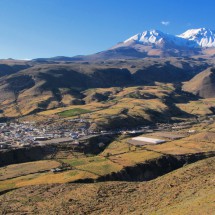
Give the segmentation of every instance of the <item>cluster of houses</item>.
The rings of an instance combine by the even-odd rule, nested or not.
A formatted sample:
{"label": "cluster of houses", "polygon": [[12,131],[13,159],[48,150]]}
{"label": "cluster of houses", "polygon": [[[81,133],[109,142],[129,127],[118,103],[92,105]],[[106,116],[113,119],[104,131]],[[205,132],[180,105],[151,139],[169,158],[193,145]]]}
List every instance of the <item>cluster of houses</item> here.
{"label": "cluster of houses", "polygon": [[4,149],[15,148],[26,147],[33,146],[46,143],[56,143],[71,142],[78,139],[79,138],[85,136],[87,133],[87,129],[83,126],[79,129],[75,130],[63,128],[51,125],[42,125],[40,126],[33,122],[24,122],[20,123],[16,122],[13,122],[9,123],[0,123],[0,150]]}
{"label": "cluster of houses", "polygon": [[[129,129],[110,130],[108,131],[104,130],[96,131],[90,131],[90,123],[85,119],[79,118],[73,119],[69,119],[66,121],[66,125],[63,126],[63,123],[59,122],[57,126],[55,123],[47,121],[47,123],[43,123],[39,124],[34,122],[20,122],[0,123],[0,150],[11,148],[16,148],[33,146],[37,145],[66,143],[79,144],[79,140],[82,138],[87,138],[93,135],[114,134],[134,134],[136,135],[144,133],[150,133],[156,131],[175,131],[183,129],[187,129],[190,134],[196,131],[194,130],[189,130],[192,124],[198,123],[199,121],[206,122],[214,122],[215,116],[208,119],[203,118],[198,120],[184,122],[174,123],[157,123],[156,125],[140,127],[139,128]],[[138,140],[132,140],[137,144],[139,144]]]}
{"label": "cluster of houses", "polygon": [[[55,123],[44,123],[40,125],[36,123],[32,122],[18,122],[4,123],[0,123],[0,150],[6,149],[26,147],[36,146],[37,145],[54,144],[69,143],[77,145],[79,144],[79,139],[91,137],[92,135],[115,134],[136,134],[141,133],[144,131],[149,130],[149,126],[138,128],[140,129],[133,129],[131,130],[127,129],[108,131],[104,130],[96,131],[91,131],[89,128],[89,123],[84,119],[73,119],[67,121],[67,126],[63,126],[59,123],[57,126]],[[71,126],[75,124],[77,126]]]}

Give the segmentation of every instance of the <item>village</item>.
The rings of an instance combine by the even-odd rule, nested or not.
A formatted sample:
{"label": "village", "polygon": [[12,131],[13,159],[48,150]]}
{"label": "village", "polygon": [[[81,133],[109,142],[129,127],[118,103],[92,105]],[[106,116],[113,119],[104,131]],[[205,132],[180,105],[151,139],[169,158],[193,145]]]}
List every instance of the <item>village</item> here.
{"label": "village", "polygon": [[[45,125],[41,125],[37,123],[33,122],[9,122],[5,123],[0,123],[0,150],[3,149],[17,148],[28,147],[39,145],[50,144],[55,144],[67,142],[71,142],[83,136],[87,135],[87,131],[86,126],[82,126],[75,130],[61,126],[53,125],[49,125],[52,123],[46,123]],[[81,120],[74,120],[70,122],[72,125],[76,122],[84,123],[84,120],[80,119]]]}
{"label": "village", "polygon": [[158,123],[154,125],[142,126],[136,128],[130,129],[126,129],[108,130],[98,130],[96,131],[90,130],[90,124],[87,120],[82,118],[78,118],[67,120],[65,119],[63,123],[57,124],[51,122],[44,124],[40,124],[33,122],[12,122],[0,123],[0,150],[4,150],[20,148],[27,147],[32,147],[40,145],[56,144],[69,143],[67,144],[79,145],[79,141],[83,139],[87,140],[88,139],[94,136],[105,135],[128,134],[135,136],[147,133],[158,132],[162,132],[169,131],[167,132],[178,131],[184,129],[191,133],[196,131],[188,129],[193,125],[197,123],[204,122],[210,123],[214,121],[214,116],[210,116],[209,118],[198,118],[198,120],[195,119],[184,122],[172,123]]}

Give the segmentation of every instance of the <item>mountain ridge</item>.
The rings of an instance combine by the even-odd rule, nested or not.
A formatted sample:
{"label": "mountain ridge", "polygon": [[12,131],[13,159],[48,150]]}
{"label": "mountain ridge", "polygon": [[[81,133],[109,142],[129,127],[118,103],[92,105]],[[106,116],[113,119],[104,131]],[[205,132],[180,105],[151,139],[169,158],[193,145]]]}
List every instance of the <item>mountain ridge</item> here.
{"label": "mountain ridge", "polygon": [[94,54],[88,55],[80,55],[72,57],[62,57],[42,58],[34,59],[34,61],[43,62],[56,60],[59,61],[93,61],[113,59],[140,59],[148,57],[154,58],[173,57],[191,57],[196,56],[213,57],[215,53],[215,32],[209,29],[203,28],[197,29],[190,29],[181,34],[177,35],[168,34],[158,30],[148,30],[141,33],[136,34],[122,42],[120,42],[108,49]]}
{"label": "mountain ridge", "polygon": [[144,44],[156,44],[156,45],[164,43],[173,43],[178,46],[182,46],[194,48],[207,47],[215,47],[215,31],[205,28],[200,28],[198,29],[189,29],[183,33],[178,35],[174,35],[162,32],[163,31],[157,30],[147,30],[141,33],[139,33],[123,41],[124,44],[132,41],[137,43]]}
{"label": "mountain ridge", "polygon": [[187,39],[170,34],[166,33],[161,32],[163,31],[155,30],[148,30],[141,33],[139,33],[129,38],[123,42],[125,44],[131,42],[133,42],[145,45],[152,44],[158,45],[167,44],[173,45],[173,44],[177,46],[194,47],[195,45],[193,41],[187,41]]}
{"label": "mountain ridge", "polygon": [[178,37],[186,39],[194,42],[199,46],[204,48],[205,47],[209,48],[210,47],[215,47],[215,31],[208,29],[204,28],[200,28],[198,29],[190,29],[183,33],[179,35],[178,36]]}

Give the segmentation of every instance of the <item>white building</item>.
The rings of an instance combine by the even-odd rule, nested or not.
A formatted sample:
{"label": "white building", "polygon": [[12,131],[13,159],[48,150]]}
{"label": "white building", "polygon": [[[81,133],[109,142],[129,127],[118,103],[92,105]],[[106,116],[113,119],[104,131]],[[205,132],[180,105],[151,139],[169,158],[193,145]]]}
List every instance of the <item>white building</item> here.
{"label": "white building", "polygon": [[146,137],[140,136],[139,137],[135,137],[129,140],[128,142],[133,145],[140,146],[153,144],[152,145],[160,144],[166,142],[165,140],[158,139]]}

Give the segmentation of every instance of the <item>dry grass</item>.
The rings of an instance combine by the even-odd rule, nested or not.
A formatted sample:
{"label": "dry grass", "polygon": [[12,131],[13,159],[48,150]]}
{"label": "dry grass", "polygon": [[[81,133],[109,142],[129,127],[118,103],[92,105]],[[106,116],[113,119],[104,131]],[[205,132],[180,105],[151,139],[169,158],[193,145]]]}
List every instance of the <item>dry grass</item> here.
{"label": "dry grass", "polygon": [[134,149],[134,147],[131,149],[131,148],[127,142],[128,139],[131,139],[129,138],[125,138],[125,139],[114,141],[110,144],[109,145],[101,154],[102,156],[113,155],[124,153],[130,152],[128,151],[130,150]]}
{"label": "dry grass", "polygon": [[50,172],[51,173],[42,174],[37,177],[33,178],[30,180],[24,180],[16,181],[16,186],[19,187],[27,186],[31,185],[44,184],[63,183],[65,183],[75,181],[80,179],[91,178],[96,178],[96,175],[93,174],[85,171],[75,170],[65,171],[67,172],[58,173],[54,174]]}
{"label": "dry grass", "polygon": [[4,179],[19,177],[19,176],[31,174],[36,173],[42,171],[50,170],[51,168],[55,168],[61,165],[60,164],[60,163],[56,161],[47,160],[43,160],[43,161],[30,162],[26,163],[10,165],[3,167],[0,168],[0,180],[6,180]]}
{"label": "dry grass", "polygon": [[0,182],[0,191],[6,190],[19,187],[23,187],[33,185],[46,184],[65,183],[75,181],[80,179],[91,178],[95,178],[98,176],[86,171],[76,170],[69,170],[71,171],[67,171],[55,174],[51,172],[45,173],[40,173],[30,174],[26,176],[17,177],[13,179],[10,179],[3,181]]}
{"label": "dry grass", "polygon": [[154,214],[158,215],[169,214],[167,215],[178,214],[191,215],[214,214],[215,204],[214,200],[215,198],[214,176],[215,172],[215,158],[209,158],[184,167],[151,181],[135,183],[121,182],[109,182],[89,184],[81,184],[41,185],[22,188],[12,191],[0,196],[0,211],[5,214],[9,212],[13,214],[20,213],[50,214],[50,212],[54,214],[92,214],[96,215],[103,214]]}
{"label": "dry grass", "polygon": [[69,164],[79,170],[83,170],[84,171],[93,173],[100,176],[108,174],[114,172],[116,172],[122,169],[122,166],[116,164],[112,162],[104,157],[98,156],[94,156],[92,157],[77,159],[69,159],[63,160],[64,162]]}
{"label": "dry grass", "polygon": [[208,114],[212,114],[213,113],[210,109],[210,108],[215,106],[215,99],[213,98],[209,99],[201,99],[197,101],[190,101],[189,103],[183,104],[176,104],[176,106],[180,108],[182,110],[188,113],[196,115],[202,115],[204,116]]}
{"label": "dry grass", "polygon": [[130,117],[130,118],[138,120],[142,119],[151,121],[152,114],[150,113],[150,109],[151,110],[162,113],[167,110],[167,106],[159,99],[151,99],[146,102],[144,99],[124,98],[121,99],[117,101],[118,102],[109,107],[108,108],[96,111],[90,114],[90,120],[91,120],[99,125],[104,125],[108,126],[109,122],[115,119],[122,120],[120,121],[125,120]]}
{"label": "dry grass", "polygon": [[97,163],[99,162],[95,163],[89,163],[85,165],[78,166],[78,169],[86,171],[89,171],[97,175],[101,176],[106,175],[111,173],[120,171],[123,167],[123,166],[116,164],[107,159],[104,160],[104,161]]}
{"label": "dry grass", "polygon": [[157,158],[161,156],[159,153],[150,151],[140,150],[136,149],[138,150],[126,153],[122,153],[124,154],[110,156],[109,159],[118,164],[124,166],[132,166],[139,163],[144,163],[145,161]]}
{"label": "dry grass", "polygon": [[[85,96],[85,100],[89,97],[95,93],[103,94],[104,95],[108,94],[110,98],[103,102],[98,102],[92,101],[84,105],[68,105],[74,98],[66,94],[62,101],[64,103],[66,103],[65,99],[68,98],[67,107],[60,108],[56,108],[51,110],[43,111],[38,114],[41,116],[47,116],[52,117],[57,114],[68,110],[77,109],[89,110],[93,113],[87,114],[82,113],[83,116],[88,117],[96,123],[100,125],[105,125],[109,123],[109,119],[120,116],[123,119],[128,117],[141,118],[148,120],[151,120],[151,115],[147,110],[153,110],[162,113],[167,110],[167,106],[163,103],[162,99],[174,90],[173,86],[170,84],[165,84],[157,83],[157,86],[134,87],[122,88],[104,88],[90,89],[83,92]],[[40,103],[42,99],[46,100],[50,98],[50,92],[46,92],[45,95],[38,96],[33,100],[29,101],[27,107],[22,107],[22,103],[20,106],[23,110],[23,114],[27,113],[25,109],[29,109],[29,111],[33,111],[37,106],[34,105]],[[55,100],[49,104],[48,108],[53,108],[58,105]],[[24,101],[26,99],[25,92],[22,96]],[[11,115],[14,110],[14,106],[10,113],[6,113]],[[16,115],[20,115],[17,112]]]}
{"label": "dry grass", "polygon": [[195,134],[188,137],[173,141],[157,145],[149,145],[145,146],[145,148],[158,152],[166,154],[190,154],[202,152],[206,152],[215,151],[215,145],[213,137],[215,136],[215,134],[211,132],[203,132],[201,133]]}

